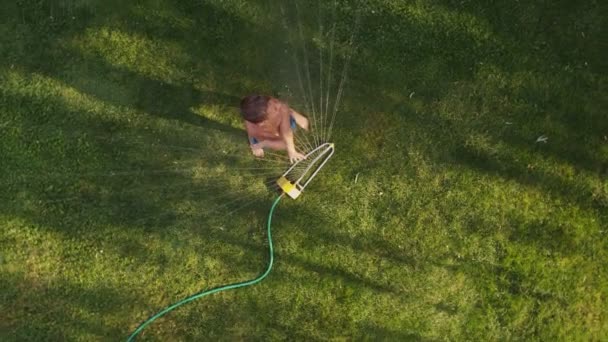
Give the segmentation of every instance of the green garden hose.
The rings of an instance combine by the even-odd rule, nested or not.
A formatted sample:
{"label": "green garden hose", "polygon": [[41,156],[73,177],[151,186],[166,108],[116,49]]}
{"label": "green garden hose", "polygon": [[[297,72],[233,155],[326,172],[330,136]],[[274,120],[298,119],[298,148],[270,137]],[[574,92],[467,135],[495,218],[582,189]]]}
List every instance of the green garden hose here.
{"label": "green garden hose", "polygon": [[129,337],[127,340],[129,342],[134,341],[136,336],[147,326],[155,320],[178,307],[189,302],[208,295],[227,290],[253,285],[264,279],[270,272],[272,268],[274,256],[272,239],[271,234],[271,221],[273,213],[283,194],[282,194],[276,198],[270,209],[267,222],[267,231],[269,251],[269,261],[265,272],[256,278],[251,280],[231,284],[208,290],[197,293],[169,306],[148,319],[137,327]]}

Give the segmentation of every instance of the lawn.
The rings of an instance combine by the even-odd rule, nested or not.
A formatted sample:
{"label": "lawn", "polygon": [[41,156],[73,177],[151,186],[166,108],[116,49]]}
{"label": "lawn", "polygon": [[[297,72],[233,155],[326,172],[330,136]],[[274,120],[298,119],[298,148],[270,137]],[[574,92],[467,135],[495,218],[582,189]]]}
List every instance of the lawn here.
{"label": "lawn", "polygon": [[[163,0],[20,0],[2,2],[0,24],[0,341],[125,340],[142,321],[170,304],[204,289],[257,277],[268,263],[265,221],[276,192],[269,185],[288,165],[282,152],[255,161],[249,150],[238,109],[240,97],[256,91],[277,96],[314,119],[325,105],[337,114],[329,140],[336,144],[336,153],[298,200],[282,199],[273,218],[275,265],[271,274],[259,285],[213,295],[185,305],[154,322],[140,336],[141,340],[415,340],[608,340],[608,83],[606,3],[598,1],[432,1],[354,0],[325,1]],[[314,120],[314,132],[328,132],[330,118]]]}

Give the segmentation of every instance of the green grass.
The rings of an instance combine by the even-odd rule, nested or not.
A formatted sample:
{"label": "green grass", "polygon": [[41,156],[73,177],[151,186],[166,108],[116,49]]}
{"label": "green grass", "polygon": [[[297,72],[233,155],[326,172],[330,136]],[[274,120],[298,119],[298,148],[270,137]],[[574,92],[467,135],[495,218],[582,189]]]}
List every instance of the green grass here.
{"label": "green grass", "polygon": [[[336,24],[333,98],[346,56],[352,51],[349,77],[333,134],[338,152],[298,201],[282,200],[273,219],[277,264],[268,278],[256,286],[211,296],[182,307],[152,324],[142,335],[142,340],[608,340],[608,116],[608,86],[605,5],[598,1],[576,2],[388,1],[339,1],[334,15],[332,2],[285,2],[281,13],[280,2],[231,0],[217,1],[37,1],[4,1],[0,27],[0,341],[45,340],[123,340],[143,320],[168,305],[200,290],[257,276],[267,261],[264,223],[273,195],[261,183],[279,172],[279,167],[264,173],[236,168],[267,165],[250,159],[237,109],[240,96],[257,91],[281,96],[306,113],[293,56],[298,50],[300,73],[305,62],[300,43],[305,41],[315,99],[319,93],[319,52],[324,59],[323,78],[328,74],[329,29]],[[346,43],[358,26],[354,45]],[[541,134],[549,138],[546,143],[535,142]],[[319,33],[319,12],[324,34]]]}

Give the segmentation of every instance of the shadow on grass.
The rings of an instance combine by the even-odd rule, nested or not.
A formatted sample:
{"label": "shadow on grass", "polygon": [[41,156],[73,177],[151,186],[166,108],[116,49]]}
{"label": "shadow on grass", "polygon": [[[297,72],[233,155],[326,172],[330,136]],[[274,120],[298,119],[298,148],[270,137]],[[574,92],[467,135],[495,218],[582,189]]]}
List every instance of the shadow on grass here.
{"label": "shadow on grass", "polygon": [[491,175],[495,175],[507,179],[514,180],[523,185],[535,187],[541,189],[549,196],[558,196],[567,201],[571,201],[578,204],[583,208],[587,208],[591,210],[603,210],[605,206],[599,199],[593,199],[592,190],[586,183],[579,184],[565,179],[554,173],[550,173],[540,170],[536,170],[535,165],[524,165],[512,155],[505,153],[501,153],[497,155],[491,156],[487,153],[470,147],[465,147],[464,144],[453,149],[452,153],[454,157],[453,162],[464,165],[480,172]]}
{"label": "shadow on grass", "polygon": [[[322,265],[309,261],[302,257],[295,255],[289,255],[278,252],[274,252],[276,260],[306,269],[308,271],[325,278],[329,277],[333,278],[342,279],[347,282],[356,284],[373,290],[379,292],[384,292],[393,293],[399,291],[387,284],[383,284],[342,269]],[[227,243],[239,246],[247,249],[256,251],[261,254],[267,251],[267,246],[257,244],[250,242],[243,238],[235,238],[234,236],[218,235],[217,238]]]}
{"label": "shadow on grass", "polygon": [[[187,221],[178,210],[169,208],[170,204],[191,200],[202,207],[217,205],[217,200],[233,203],[224,210],[238,209],[243,192],[228,192],[231,184],[220,182],[195,184],[189,173],[159,173],[147,171],[172,171],[172,162],[193,157],[190,152],[200,147],[200,152],[192,158],[208,167],[238,164],[240,157],[226,155],[212,149],[210,144],[202,145],[196,134],[183,135],[181,131],[157,132],[148,129],[128,127],[120,123],[87,117],[58,99],[42,94],[41,98],[24,95],[3,95],[2,101],[12,112],[11,127],[25,127],[25,135],[11,138],[15,145],[8,157],[11,162],[3,166],[11,176],[6,195],[16,194],[14,201],[3,201],[0,209],[5,216],[22,218],[44,229],[56,230],[73,238],[98,243],[107,225],[162,235],[166,227],[174,223]],[[168,84],[113,65],[98,56],[87,56],[65,48],[61,44],[80,32],[97,24],[92,18],[95,14],[77,11],[78,20],[73,22],[67,17],[47,18],[46,7],[38,8],[24,8],[14,19],[23,19],[22,39],[15,44],[28,48],[28,56],[16,54],[11,61],[18,71],[41,74],[116,107],[127,107],[165,119],[177,120],[189,125],[200,126],[199,134],[211,136],[213,131],[245,141],[244,131],[195,115],[190,108],[203,104],[235,107],[241,94],[196,90],[192,83]],[[6,287],[15,290],[15,295],[33,298],[49,295],[77,310],[88,310],[97,315],[114,315],[104,308],[119,307],[119,302],[143,302],[137,299],[117,295],[112,290],[88,291],[62,284],[59,290],[30,287],[20,279],[5,280]],[[71,330],[101,336],[125,336],[126,331],[116,331],[86,320],[76,321],[65,311],[24,324],[25,317],[18,317],[6,327],[10,332],[28,339],[72,339]],[[140,262],[157,263],[162,270],[164,262],[162,253],[151,260],[147,257],[159,252],[150,250],[134,236],[133,240],[120,241],[119,256]],[[226,63],[218,67],[226,74],[216,70],[198,70],[198,74],[214,74],[220,84],[242,70]],[[16,299],[2,300],[21,314],[30,310]],[[228,13],[212,11],[213,16],[219,16],[237,25],[243,24]],[[235,267],[249,266],[251,262],[237,258],[229,263]],[[21,139],[33,142],[25,149],[17,149]],[[62,325],[61,330],[49,332],[52,321]],[[114,96],[116,92],[106,92],[104,86],[125,92],[120,96]],[[196,49],[199,53],[209,47],[202,43]],[[243,174],[256,175],[254,170],[244,170]],[[57,305],[57,310],[67,310],[66,305]],[[160,185],[176,188],[167,192]],[[177,152],[169,146],[182,147]],[[193,221],[201,217],[194,216],[187,218]],[[102,305],[102,310],[96,310],[95,305]],[[68,296],[57,291],[68,291]]]}
{"label": "shadow on grass", "polygon": [[378,326],[369,323],[362,327],[363,335],[364,338],[372,338],[377,341],[432,341],[424,338],[422,336],[416,333],[411,333],[404,331],[400,331]]}
{"label": "shadow on grass", "polygon": [[[579,32],[573,28],[579,26],[598,31],[589,23],[599,19],[586,9],[591,5],[570,5],[576,10],[563,17],[554,17],[564,6],[549,3],[519,2],[516,6],[474,2],[455,3],[447,0],[446,5],[410,6],[422,11],[417,16],[408,11],[400,14],[392,7],[386,6],[363,14],[361,33],[359,39],[363,42],[353,60],[354,84],[375,80],[384,87],[369,90],[369,96],[380,97],[372,110],[380,111],[393,109],[420,100],[425,106],[433,108],[434,102],[445,100],[446,95],[473,81],[477,74],[487,65],[497,67],[500,76],[519,85],[518,89],[500,89],[501,85],[491,85],[499,88],[497,93],[488,92],[489,99],[483,99],[484,93],[466,94],[468,113],[458,113],[473,116],[484,110],[483,103],[500,107],[499,100],[505,98],[517,110],[506,112],[501,107],[492,115],[480,116],[464,134],[474,131],[490,134],[496,142],[503,142],[522,152],[538,155],[545,154],[582,169],[605,174],[608,167],[607,161],[598,154],[598,149],[605,144],[604,137],[608,122],[602,119],[599,103],[606,103],[607,99],[597,88],[599,83],[587,74],[564,71],[564,65],[572,60],[582,60],[600,49],[599,40],[587,40],[582,47],[571,49],[571,43]],[[484,34],[482,39],[462,29],[455,29],[445,22],[445,27],[425,26],[424,19],[433,23],[443,16],[455,18],[469,11]],[[432,136],[433,141],[449,146],[455,143],[442,137],[454,136],[444,130],[451,130],[445,117],[437,117],[433,125],[421,125],[429,132],[437,131]],[[541,150],[534,148],[534,138],[551,131],[551,142]],[[541,51],[534,48],[544,34],[551,36],[553,41]],[[352,98],[350,106],[354,108],[370,107],[368,102]],[[428,116],[438,116],[428,111],[407,121],[426,121]],[[517,80],[518,74],[534,73],[539,79]],[[504,130],[504,120],[515,121],[511,130]],[[559,123],[561,130],[554,130],[548,122]],[[565,34],[549,34],[548,26],[557,31]],[[550,8],[552,14],[543,12],[545,8]],[[565,53],[556,59],[558,51]],[[408,94],[414,95],[414,101],[408,98]],[[400,51],[399,56],[391,51]],[[512,104],[523,104],[519,108]],[[554,25],[563,22],[564,26]],[[597,59],[595,67],[600,65]],[[536,117],[536,122],[529,120]]]}
{"label": "shadow on grass", "polygon": [[[233,141],[240,140],[245,143],[244,131],[194,114],[190,108],[203,104],[235,107],[241,94],[235,95],[235,87],[230,92],[198,90],[187,80],[179,84],[169,84],[111,64],[99,56],[83,54],[75,50],[66,49],[64,43],[84,30],[111,23],[116,19],[111,12],[102,12],[109,18],[101,20],[84,7],[57,12],[53,19],[45,16],[54,7],[48,4],[39,8],[19,8],[21,15],[15,18],[23,21],[24,38],[17,44],[38,47],[15,62],[19,69],[48,76],[104,102],[119,107],[123,106],[166,119],[176,120],[203,128],[197,132],[202,136],[211,136],[211,131],[218,131]],[[184,150],[195,150],[200,146],[200,153],[195,157],[211,166],[237,163],[239,158],[221,154],[202,145],[195,132],[187,136],[178,131],[161,133],[124,127],[116,122],[72,119],[81,117],[80,113],[72,111],[58,100],[44,99],[33,107],[45,109],[43,116],[21,115],[22,125],[33,131],[39,128],[51,137],[53,130],[43,126],[49,124],[59,132],[80,133],[77,137],[83,145],[90,145],[103,152],[104,161],[95,160],[94,167],[104,172],[134,170],[133,176],[116,181],[111,179],[103,185],[99,178],[81,185],[82,196],[73,199],[86,207],[88,202],[94,207],[101,202],[110,206],[114,224],[138,224],[137,217],[153,215],[163,210],[163,203],[140,197],[141,193],[126,194],[121,190],[128,186],[136,186],[146,189],[154,188],[158,183],[183,184],[190,180],[184,175],[165,177],[161,173],[146,178],[145,171],[166,169],[172,158],[179,161],[189,156]],[[208,54],[209,44],[225,38],[215,36],[225,31],[234,35],[233,27],[250,27],[243,20],[221,8],[203,3],[193,12],[174,4],[180,14],[201,25],[210,20],[220,20],[226,27],[213,30],[200,30],[195,27],[183,32],[169,26],[158,26],[157,22],[135,15],[132,6],[117,12],[119,17],[125,13],[134,16],[133,20],[119,20],[117,25],[148,35],[158,35],[163,38],[178,39],[189,50],[192,59],[201,58],[209,69],[199,67],[193,71],[200,76],[209,75],[220,83],[236,83],[229,78],[237,74],[249,63],[237,58],[220,62],[222,52]],[[55,169],[63,164],[77,173],[74,163],[82,166],[83,160],[76,163],[69,162],[71,152],[65,151],[62,161],[48,159],[40,163],[46,165],[37,173]],[[256,41],[271,34],[258,28],[237,42]],[[204,184],[200,190],[217,195],[222,189],[222,184]],[[6,100],[15,105],[36,102],[34,98],[21,97]],[[127,145],[118,145],[129,141],[134,136],[141,149],[126,149]],[[67,208],[57,208],[57,218],[53,225],[67,223],[61,217]],[[139,153],[154,154],[150,159],[132,158]],[[41,190],[39,196],[41,201],[54,200]],[[105,90],[109,86],[125,94],[119,96]],[[94,198],[98,189],[107,194],[104,198]],[[57,178],[57,189],[68,184],[62,179]],[[238,199],[238,193],[224,198],[227,202]],[[82,219],[92,212],[74,212]],[[49,172],[51,178],[44,183],[53,185],[54,172]],[[182,151],[172,150],[170,146],[182,147]],[[95,135],[103,131],[102,140]],[[235,46],[232,40],[225,48]],[[255,177],[255,171],[244,171]],[[62,199],[62,193],[56,193],[56,198]],[[141,170],[141,177],[137,179],[137,170]],[[236,60],[242,61],[236,65],[230,63]],[[79,19],[74,20],[68,16],[73,15]],[[50,107],[57,113],[49,113]],[[190,191],[197,191],[195,185]]]}
{"label": "shadow on grass", "polygon": [[541,55],[548,61],[569,64],[573,67],[577,64],[581,65],[587,62],[592,71],[601,74],[606,74],[606,63],[599,41],[606,18],[599,13],[606,9],[606,5],[599,2],[589,2],[581,3],[566,1],[520,1],[514,4],[495,2],[482,3],[475,1],[462,1],[447,0],[439,2],[447,9],[456,13],[467,13],[482,20],[503,40],[509,42],[509,48],[520,49],[525,53]]}
{"label": "shadow on grass", "polygon": [[[136,302],[141,303],[145,302],[144,298],[136,298],[121,291],[101,285],[90,288],[65,282],[61,280],[48,282],[42,279],[28,278],[21,274],[2,272],[0,276],[0,284],[3,305],[10,304],[2,314],[0,338],[5,341],[40,340],[71,340],[97,338],[102,338],[123,336],[125,332],[114,326],[108,326],[101,317],[106,317],[120,313],[132,311],[130,303]],[[20,310],[8,310],[11,306]]]}
{"label": "shadow on grass", "polygon": [[[197,46],[193,49],[186,49],[190,54],[186,65],[180,66],[191,70],[182,81],[174,84],[158,80],[110,63],[99,55],[67,47],[71,40],[87,30],[94,32],[109,25],[119,28],[138,29],[137,33],[143,33],[146,38],[148,28],[153,34],[159,32],[153,28],[154,23],[137,17],[127,21],[122,15],[135,15],[123,10],[116,14],[106,13],[107,17],[94,19],[92,14],[83,9],[77,21],[66,16],[50,19],[44,15],[44,9],[23,9],[25,26],[19,26],[25,33],[23,39],[15,43],[22,46],[38,46],[26,55],[12,63],[32,72],[41,73],[75,88],[80,91],[117,106],[125,106],[166,119],[179,120],[192,125],[219,130],[235,136],[243,135],[242,131],[200,116],[192,112],[192,108],[201,105],[219,105],[235,108],[246,89],[241,86],[228,88],[237,81],[231,78],[237,74],[243,81],[247,76],[240,73],[243,63],[235,65],[228,61],[218,65],[209,41],[205,40],[206,35],[211,33],[193,28],[191,31],[174,33],[182,38],[179,43],[187,47]],[[234,16],[204,3],[200,9],[201,13],[209,13],[230,22],[232,26],[241,26],[245,24]],[[192,81],[211,78],[229,92],[197,90]],[[107,92],[107,87],[113,87],[115,91]],[[268,34],[254,32],[260,36]],[[170,26],[164,30],[170,30]]]}
{"label": "shadow on grass", "polygon": [[[9,103],[21,103],[20,111],[36,110],[44,106],[44,111],[40,112],[45,118],[23,115],[16,119],[15,125],[28,128],[25,137],[42,142],[41,153],[31,155],[22,151],[12,151],[22,170],[13,170],[13,178],[21,185],[12,184],[11,188],[23,199],[33,204],[51,204],[45,209],[51,212],[41,212],[34,209],[27,215],[34,219],[40,214],[45,214],[39,218],[53,226],[65,228],[70,218],[87,219],[88,213],[97,219],[108,219],[111,224],[137,224],[138,217],[159,213],[167,208],[159,196],[164,195],[161,191],[151,198],[149,190],[167,190],[171,185],[183,187],[189,185],[188,191],[180,194],[185,195],[194,192],[217,192],[224,184],[208,184],[196,182],[190,172],[182,172],[172,163],[185,157],[185,161],[203,162],[209,167],[234,163],[236,157],[231,158],[216,152],[194,155],[190,152],[172,150],[171,145],[190,146],[194,151],[200,142],[191,138],[167,133],[154,133],[144,129],[126,128],[114,123],[89,119],[65,119],[79,117],[79,113],[67,107],[60,101],[30,97],[4,98]],[[37,128],[41,121],[47,121],[61,131],[57,138],[52,130]],[[120,139],[123,134],[127,137],[136,137],[137,144],[129,144]],[[110,139],[104,136],[90,135],[103,130]],[[27,212],[27,206],[12,208],[19,211]],[[186,171],[190,171],[192,164],[187,164]],[[92,151],[96,151],[95,155],[86,155]],[[100,211],[100,204],[107,212]],[[79,226],[78,222],[73,222],[75,227]]]}
{"label": "shadow on grass", "polygon": [[[208,73],[217,77],[217,82],[231,85],[216,91],[202,92],[187,80],[177,85],[163,82],[117,67],[98,57],[87,57],[58,46],[60,40],[68,39],[91,25],[99,26],[107,24],[79,20],[74,24],[60,24],[35,8],[25,11],[25,21],[32,27],[41,26],[22,42],[22,47],[37,47],[15,63],[31,72],[40,72],[106,102],[119,106],[128,106],[155,116],[238,136],[243,133],[231,127],[196,115],[189,109],[202,103],[232,106],[245,89],[231,78],[248,69],[239,53],[252,47],[277,32],[258,28],[237,39],[241,27],[251,27],[240,18],[215,6],[204,4],[196,12],[183,8],[177,10],[196,24],[191,29],[183,30],[149,21],[142,24],[133,20],[121,24],[129,30],[178,42],[188,51],[191,59],[200,58],[205,66],[194,71],[201,79]],[[469,82],[474,77],[478,61],[496,64],[508,78],[514,73],[543,63],[534,50],[524,49],[500,56],[512,46],[503,40],[512,33],[503,24],[494,28],[496,36],[485,43],[457,30],[445,32],[407,21],[385,9],[376,16],[364,18],[361,37],[362,52],[354,57],[353,68],[358,73],[353,82],[363,82],[377,104],[370,104],[368,99],[351,99],[348,106],[394,111],[414,89],[426,104],[445,98],[456,82]],[[126,185],[152,189],[160,182],[175,184],[192,180],[182,175],[167,179],[157,176],[105,183],[98,180],[87,181],[65,194],[61,191],[47,190],[50,184],[63,189],[67,184],[65,177],[51,176],[40,183],[29,184],[24,188],[26,201],[46,201],[58,196],[77,194],[75,200],[80,206],[53,205],[40,212],[36,206],[16,209],[8,204],[3,205],[3,213],[27,218],[44,226],[59,227],[78,239],[84,237],[80,229],[90,226],[92,218],[100,225],[107,224],[159,230],[176,220],[177,212],[156,219],[154,227],[141,222],[141,218],[168,211],[165,203],[170,199],[122,193]],[[589,200],[587,188],[583,191],[574,184],[557,176],[532,171],[508,154],[500,160],[468,147],[464,138],[472,132],[487,132],[496,127],[495,117],[484,117],[472,129],[465,129],[433,113],[405,110],[398,113],[405,119],[392,125],[405,124],[427,133],[433,142],[417,142],[434,162],[457,165],[536,187],[545,192],[594,211],[604,210],[605,206]],[[50,105],[56,113],[42,119],[28,116],[28,112],[22,112],[23,125],[33,127],[45,122],[62,122],[58,125],[66,131],[89,132],[105,131],[139,136],[142,143],[152,145],[156,141],[195,148],[200,142],[196,139],[166,133],[162,136],[144,130],[124,129],[115,123],[65,119],[80,116],[52,99],[38,107]],[[592,144],[573,144],[568,148],[551,148],[542,150],[576,167],[595,171],[606,167],[605,162],[587,151],[598,144],[598,137],[606,127],[594,115],[580,121],[569,117],[564,108],[550,108],[547,103],[531,98],[527,100],[544,110],[556,109],[555,119],[565,123],[566,135],[577,137],[590,132],[594,135]],[[379,255],[404,265],[416,265],[417,261],[377,235],[365,240],[356,240],[338,231],[318,231],[310,231],[311,243],[340,244]],[[126,151],[90,138],[87,143],[102,151],[100,159],[90,162],[105,169],[158,169],[166,167],[166,160],[159,157],[135,162],[129,157],[143,151]],[[278,258],[326,277],[335,277],[381,292],[395,292],[392,287],[343,270],[313,263],[301,257],[278,254]],[[274,45],[267,43],[257,57],[252,78],[242,77],[249,82],[267,82],[274,78],[263,73],[273,66]],[[62,165],[67,169],[77,171],[77,165],[73,165],[71,152],[59,159],[33,156],[40,172],[51,171]],[[516,234],[534,246],[545,247],[547,234],[536,235],[528,227],[548,228],[540,222],[523,222]],[[496,141],[505,141],[515,152],[539,152],[523,144],[524,134],[512,133],[503,136],[490,132]],[[472,11],[490,24],[498,18],[507,22],[514,17],[501,17],[492,5],[481,6],[474,2]],[[266,248],[230,234],[218,233],[212,237],[261,253]],[[374,335],[392,339],[415,339],[420,337],[371,326],[366,328]],[[111,96],[92,85],[99,80],[126,90],[127,96],[119,98]],[[546,246],[563,252],[572,246],[569,234],[552,230],[567,241]],[[375,155],[362,161],[368,167],[384,168],[385,162]],[[135,242],[124,247],[124,255],[138,255],[143,246]],[[83,78],[66,77],[65,65],[68,60]],[[204,160],[212,164],[223,162],[222,156],[205,151]],[[212,202],[220,187],[206,188],[205,203]],[[354,135],[365,131],[368,127],[360,127],[360,132],[346,130],[357,126],[352,122],[342,133]],[[31,98],[24,97],[11,100],[18,104],[36,101]],[[311,220],[321,226],[333,226],[317,216]],[[388,143],[378,138],[370,141],[377,148]],[[223,42],[214,54],[205,54],[217,42]],[[107,297],[114,293],[104,291],[87,295]],[[397,149],[393,158],[405,158],[405,152]],[[479,99],[471,99],[471,110],[477,109]],[[513,60],[531,60],[530,64],[519,65]],[[536,43],[522,36],[526,47]],[[548,87],[555,98],[561,90]],[[540,74],[549,74],[552,70],[540,69]],[[301,210],[302,217],[315,217]],[[516,284],[519,275],[509,275]],[[558,39],[556,48],[566,45]],[[438,146],[445,152],[437,152],[433,146]],[[103,188],[106,197],[98,197]],[[213,25],[213,30],[199,29]],[[523,111],[516,114],[522,117],[527,113]],[[179,192],[174,200],[185,195]],[[98,207],[99,202],[110,207]],[[229,195],[236,200],[239,194]],[[518,98],[511,93],[511,101]]]}

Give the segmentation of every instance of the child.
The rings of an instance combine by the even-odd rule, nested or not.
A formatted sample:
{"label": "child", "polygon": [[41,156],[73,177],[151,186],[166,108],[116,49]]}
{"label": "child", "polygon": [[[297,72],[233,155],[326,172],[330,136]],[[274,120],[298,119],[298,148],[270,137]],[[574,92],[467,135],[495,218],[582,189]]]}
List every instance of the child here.
{"label": "child", "polygon": [[251,149],[253,153],[256,157],[264,157],[264,148],[269,148],[275,150],[287,150],[288,155],[291,163],[301,160],[305,158],[303,154],[298,152],[295,148],[292,130],[296,128],[296,124],[307,131],[309,127],[308,119],[277,99],[269,96],[255,95],[251,95],[242,99],[240,106],[242,115],[244,119]]}

